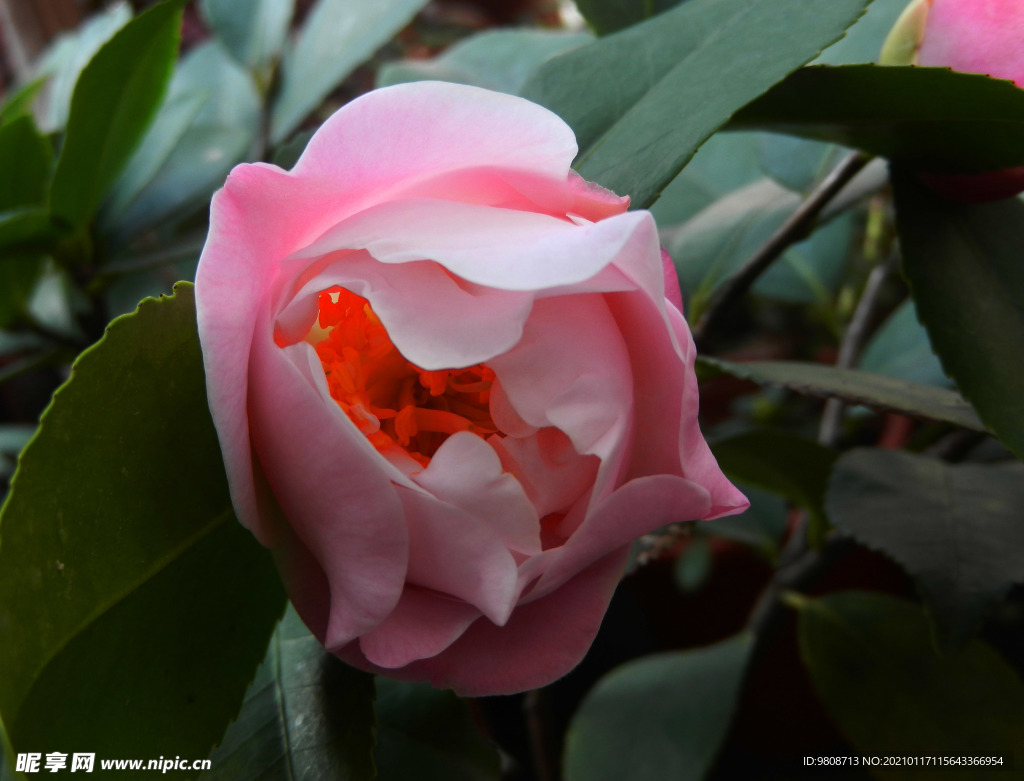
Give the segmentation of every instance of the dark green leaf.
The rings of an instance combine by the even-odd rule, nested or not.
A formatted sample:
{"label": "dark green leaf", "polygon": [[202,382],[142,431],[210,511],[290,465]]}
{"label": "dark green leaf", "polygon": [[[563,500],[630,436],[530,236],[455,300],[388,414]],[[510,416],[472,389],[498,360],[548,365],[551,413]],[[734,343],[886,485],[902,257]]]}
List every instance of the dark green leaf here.
{"label": "dark green leaf", "polygon": [[752,636],[743,634],[710,647],[641,658],[618,668],[601,680],[578,709],[567,735],[565,766],[566,781],[664,781],[668,779],[703,779],[728,731],[752,646]]}
{"label": "dark green leaf", "polygon": [[47,209],[43,207],[26,207],[0,213],[0,253],[11,255],[40,252],[46,252],[51,250],[63,233],[53,222]]}
{"label": "dark green leaf", "polygon": [[806,438],[784,431],[763,430],[745,433],[714,443],[713,452],[721,467],[730,477],[784,497],[806,509],[816,525],[823,528],[826,524],[824,505],[825,491],[830,472],[837,455],[835,451]]}
{"label": "dark green leaf", "polygon": [[22,85],[7,96],[0,107],[0,128],[19,117],[31,114],[32,104],[45,83],[45,78],[38,78]]}
{"label": "dark green leaf", "polygon": [[545,62],[555,56],[594,40],[590,34],[547,30],[511,29],[485,31],[468,37],[453,45],[440,55],[428,60],[406,60],[385,64],[378,73],[377,86],[381,87],[399,83],[426,80],[437,80],[472,85],[516,95],[531,75]]}
{"label": "dark green leaf", "polygon": [[976,631],[986,611],[1007,592],[1012,584],[1024,581],[1024,529],[1019,512],[1024,505],[1024,466],[1017,463],[1008,466],[952,465],[908,453],[871,449],[857,449],[842,455],[835,467],[828,491],[827,507],[834,523],[862,543],[895,559],[914,577],[934,623],[941,647],[958,650]]}
{"label": "dark green leaf", "polygon": [[250,687],[237,720],[229,728],[220,747],[211,754],[212,768],[201,775],[201,781],[243,781],[247,779],[294,781],[371,781],[374,777],[373,749],[374,743],[373,676],[351,668],[326,651],[308,631],[293,608],[289,607],[273,636],[267,654]]}
{"label": "dark green leaf", "polygon": [[544,64],[523,90],[523,95],[559,113],[575,130],[581,151],[575,166],[584,177],[632,197],[634,206],[647,207],[690,158],[696,149],[738,109],[795,69],[814,58],[863,12],[869,0],[834,0],[826,4],[809,4],[803,0],[691,0],[657,17],[560,56]]}
{"label": "dark green leaf", "polygon": [[696,536],[690,540],[684,551],[677,557],[673,569],[673,578],[677,587],[684,593],[691,593],[696,591],[703,585],[711,571],[713,564],[713,557],[709,544],[704,536]]}
{"label": "dark green leaf", "polygon": [[991,170],[1024,164],[1024,91],[1007,82],[979,75],[958,73],[942,68],[898,67],[854,65],[837,67],[818,66],[799,70],[735,114],[729,125],[734,129],[760,129],[834,142],[907,163],[915,167],[940,172]]}
{"label": "dark green leaf", "polygon": [[876,332],[866,346],[859,363],[859,368],[865,371],[914,382],[943,387],[952,387],[953,383],[943,372],[940,362],[933,352],[927,333],[920,324],[913,300],[909,299],[899,306]]}
{"label": "dark green leaf", "polygon": [[[193,49],[182,61],[173,76],[167,98],[149,132],[118,183],[101,217],[101,229],[117,244],[123,244],[143,232],[206,207],[210,196],[223,182],[231,168],[249,154],[258,130],[260,100],[252,77],[230,57],[219,43],[212,41]],[[191,116],[183,130],[184,117],[178,114],[182,111]],[[198,108],[190,101],[203,98]]]}
{"label": "dark green leaf", "polygon": [[42,257],[26,255],[24,256],[0,256],[0,328],[4,328],[15,322],[24,311],[41,273],[44,261]]}
{"label": "dark green leaf", "polygon": [[300,131],[291,139],[286,143],[280,146],[275,153],[273,163],[278,166],[285,169],[291,169],[298,161],[315,131]]}
{"label": "dark green leaf", "polygon": [[[974,640],[957,657],[940,657],[933,652],[925,615],[916,606],[889,596],[864,592],[843,592],[812,600],[801,600],[798,628],[802,655],[818,693],[829,713],[859,754],[879,756],[1013,756],[1024,743],[1024,687],[1014,671],[989,646]],[[948,769],[930,772],[920,767],[885,767],[884,778],[896,781],[925,781],[951,778]],[[980,778],[974,770],[963,777]]]}
{"label": "dark green leaf", "polygon": [[0,647],[0,708],[16,751],[94,752],[105,757],[205,756],[236,712],[286,600],[270,557],[234,519],[216,435],[208,413],[191,286],[183,286],[172,299],[143,301],[137,313],[115,320],[102,340],[80,356],[67,383],[59,389],[24,452],[0,518],[0,622],[5,638]]}
{"label": "dark green leaf", "polygon": [[278,56],[285,41],[294,10],[296,0],[201,0],[200,9],[207,23],[234,58],[250,68],[261,68]]}
{"label": "dark green leaf", "polygon": [[30,116],[22,115],[0,126],[0,212],[16,208],[44,204],[49,187],[52,164],[52,150],[47,139],[40,134]]}
{"label": "dark green leaf", "polygon": [[682,0],[615,0],[578,0],[576,4],[589,25],[599,34],[605,35],[641,22],[679,4]]}
{"label": "dark green leaf", "polygon": [[801,194],[808,193],[837,164],[844,153],[843,149],[834,145],[781,135],[767,133],[758,135],[758,160],[764,173],[788,189]]}
{"label": "dark green leaf", "polygon": [[436,690],[427,684],[410,684],[377,677],[376,711],[378,724],[375,757],[379,781],[498,781],[501,777],[499,757],[493,746],[480,734],[465,703],[449,691]]}
{"label": "dark green leaf", "polygon": [[985,424],[1020,458],[1024,458],[1024,373],[1019,370],[1024,341],[1024,202],[1015,198],[979,206],[954,205],[925,191],[911,176],[897,172],[894,184],[904,272],[910,284],[919,314],[946,373],[953,378],[966,398],[972,402]]}
{"label": "dark green leaf", "polygon": [[778,551],[779,545],[787,529],[787,506],[785,501],[774,493],[755,488],[736,480],[737,485],[750,501],[750,508],[740,515],[724,517],[700,523],[701,531],[713,536],[721,537],[748,545],[759,550],[770,558],[774,558]]}
{"label": "dark green leaf", "polygon": [[354,70],[411,21],[428,0],[378,0],[369,4],[363,0],[318,0],[306,20],[293,46],[287,50],[282,65],[281,88],[273,107],[271,121],[271,143],[278,144],[290,135],[308,115],[316,109],[328,94]]}
{"label": "dark green leaf", "polygon": [[67,121],[74,88],[82,71],[105,42],[133,18],[130,4],[118,3],[92,17],[77,29],[60,34],[41,55],[34,70],[35,76],[44,80],[41,94],[34,107],[40,127],[47,133],[63,130]]}
{"label": "dark green leaf", "polygon": [[117,32],[96,54],[82,72],[73,94],[65,139],[55,174],[50,207],[55,215],[73,225],[82,225],[91,218],[143,135],[160,103],[175,60],[184,0],[165,0],[134,19]]}
{"label": "dark green leaf", "polygon": [[858,404],[884,411],[889,411],[918,418],[943,422],[982,432],[988,431],[971,406],[954,391],[905,381],[857,370],[843,369],[821,364],[787,361],[737,363],[713,358],[700,358],[700,362],[713,369],[760,384],[783,387],[798,393],[825,398],[834,397],[851,404]]}

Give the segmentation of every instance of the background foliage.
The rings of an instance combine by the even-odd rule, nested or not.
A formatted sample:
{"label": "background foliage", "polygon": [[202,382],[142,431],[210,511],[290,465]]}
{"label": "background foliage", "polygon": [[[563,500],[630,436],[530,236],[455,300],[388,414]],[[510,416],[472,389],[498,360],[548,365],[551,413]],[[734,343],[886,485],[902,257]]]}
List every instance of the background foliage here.
{"label": "background foliage", "polygon": [[[1024,91],[984,76],[871,64],[905,0],[658,0],[578,0],[578,16],[550,3],[419,0],[168,0],[109,5],[50,43],[5,91],[0,114],[0,476],[10,481],[0,520],[0,776],[14,779],[17,752],[88,751],[103,757],[210,756],[209,779],[716,779],[817,777],[803,757],[894,755],[1015,756],[1024,744],[1024,405],[1024,202],[1018,197],[976,207],[949,202],[923,187],[916,171],[974,172],[1024,164]],[[461,701],[450,693],[367,676],[326,655],[289,608],[270,558],[235,521],[206,404],[191,288],[211,194],[237,162],[260,160],[291,166],[315,127],[336,107],[373,86],[436,78],[521,94],[558,112],[578,134],[580,173],[652,209],[675,262],[701,355],[703,427],[723,468],[753,500],[744,516],[666,528],[641,540],[593,650],[577,671],[549,688],[519,697]],[[879,778],[948,778],[949,772],[896,770]],[[1024,777],[1023,755],[999,777]],[[858,765],[842,777],[871,778],[871,769]]]}

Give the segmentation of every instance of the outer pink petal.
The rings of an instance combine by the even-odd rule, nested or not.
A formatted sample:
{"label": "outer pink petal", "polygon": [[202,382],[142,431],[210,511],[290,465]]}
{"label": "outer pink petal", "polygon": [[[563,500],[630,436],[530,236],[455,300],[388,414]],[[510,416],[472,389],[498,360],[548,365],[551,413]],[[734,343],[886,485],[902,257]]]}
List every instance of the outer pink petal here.
{"label": "outer pink petal", "polygon": [[561,548],[545,552],[548,559],[541,578],[527,597],[544,596],[567,581],[574,574],[641,535],[670,523],[702,519],[710,510],[710,497],[704,487],[685,479],[668,475],[653,475],[636,479],[624,485],[591,510],[584,522]]}
{"label": "outer pink petal", "polygon": [[414,481],[434,496],[476,518],[481,527],[489,528],[501,543],[517,553],[530,554],[540,553],[540,533],[538,513],[518,480],[502,468],[502,464],[495,450],[479,436],[466,432],[459,432],[449,437],[436,452],[427,468],[413,476]]}
{"label": "outer pink petal", "polygon": [[[254,449],[269,486],[295,534],[316,558],[330,583],[331,609],[324,641],[330,646],[341,645],[374,627],[390,613],[400,596],[405,578],[409,541],[401,504],[375,450],[335,404],[327,404],[287,354],[266,338],[255,340],[250,368],[251,392],[249,407]],[[313,352],[306,344],[289,349]]]}
{"label": "outer pink petal", "polygon": [[678,275],[671,257],[665,249],[661,247],[661,254],[664,282],[664,292],[665,298],[670,302],[682,313],[683,308],[682,295]]}
{"label": "outer pink petal", "polygon": [[629,547],[623,547],[579,572],[559,589],[548,596],[517,608],[506,626],[499,627],[484,619],[478,619],[445,651],[432,658],[421,660],[395,670],[381,670],[367,661],[355,644],[335,653],[354,666],[402,680],[416,681],[427,680],[439,688],[453,688],[458,695],[467,697],[514,693],[544,686],[563,676],[579,663],[592,643],[625,565]]}
{"label": "outer pink petal", "polygon": [[549,215],[431,199],[405,199],[380,204],[340,222],[293,258],[316,258],[337,250],[365,249],[381,263],[404,263],[423,259],[434,260],[460,278],[476,284],[507,290],[536,290],[588,280],[614,259],[640,226],[650,221],[649,215],[629,212],[600,222],[581,225]]}
{"label": "outer pink petal", "polygon": [[372,91],[342,107],[318,129],[292,172],[300,178],[331,184],[333,191],[354,199],[370,198],[376,203],[393,198],[392,188],[404,189],[424,178],[453,171],[484,167],[528,171],[562,182],[578,149],[572,131],[561,119],[548,110],[526,100],[473,87],[437,82],[421,82]]}
{"label": "outer pink petal", "polygon": [[618,196],[613,192],[595,183],[589,182],[574,171],[570,171],[568,183],[573,199],[567,211],[591,221],[598,221],[624,212],[628,209],[630,201],[629,196]]}
{"label": "outer pink petal", "polygon": [[461,636],[469,625],[481,616],[480,611],[464,602],[445,598],[414,587],[407,587],[395,609],[381,625],[359,638],[359,646],[367,661],[381,668],[398,668],[420,659],[436,656],[447,648]]}
{"label": "outer pink petal", "polygon": [[917,58],[917,64],[925,66],[946,66],[958,71],[987,74],[994,77],[1013,81],[1024,88],[1024,4],[1017,0],[934,0],[926,20],[924,34]]}
{"label": "outer pink petal", "polygon": [[407,582],[455,597],[474,606],[496,623],[504,623],[514,607],[518,592],[516,561],[492,528],[488,528],[486,521],[472,516],[456,506],[424,493],[398,488],[397,492],[403,504],[409,532],[409,554]]}

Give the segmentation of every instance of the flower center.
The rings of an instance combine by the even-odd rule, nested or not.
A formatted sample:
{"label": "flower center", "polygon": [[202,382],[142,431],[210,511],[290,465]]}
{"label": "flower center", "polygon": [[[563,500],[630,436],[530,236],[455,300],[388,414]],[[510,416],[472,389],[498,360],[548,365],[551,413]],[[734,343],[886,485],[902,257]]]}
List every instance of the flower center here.
{"label": "flower center", "polygon": [[424,467],[446,438],[457,431],[469,431],[482,437],[499,432],[489,413],[490,391],[496,375],[485,363],[466,368],[429,371],[415,366],[400,354],[366,299],[340,287],[333,287],[320,293],[318,297],[320,340],[316,341],[315,326],[308,338],[314,345],[325,372],[330,393],[349,418],[380,452],[399,446]]}

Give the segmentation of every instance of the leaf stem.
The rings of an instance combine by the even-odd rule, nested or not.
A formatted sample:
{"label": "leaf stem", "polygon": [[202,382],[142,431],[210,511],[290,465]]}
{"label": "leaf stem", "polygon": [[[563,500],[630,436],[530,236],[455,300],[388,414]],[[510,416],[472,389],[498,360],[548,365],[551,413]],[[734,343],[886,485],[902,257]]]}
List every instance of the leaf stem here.
{"label": "leaf stem", "polygon": [[721,317],[788,248],[807,236],[816,218],[825,207],[872,158],[857,151],[850,153],[827,175],[798,208],[739,271],[717,291],[700,320],[693,328],[693,336],[699,348],[703,351],[709,333]]}

